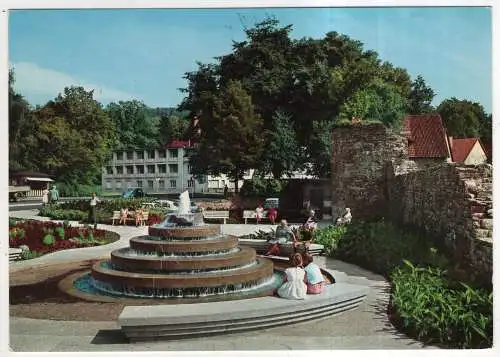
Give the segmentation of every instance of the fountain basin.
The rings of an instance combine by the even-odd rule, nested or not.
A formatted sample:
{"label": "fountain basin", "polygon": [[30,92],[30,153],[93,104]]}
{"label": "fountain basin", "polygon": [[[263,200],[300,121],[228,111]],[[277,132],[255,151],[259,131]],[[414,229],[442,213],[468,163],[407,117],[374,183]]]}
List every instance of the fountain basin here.
{"label": "fountain basin", "polygon": [[201,237],[214,236],[220,235],[221,231],[220,229],[220,225],[212,224],[205,224],[201,226],[191,227],[170,227],[166,228],[150,226],[148,229],[148,233],[150,236],[167,237],[174,237],[178,239],[185,239]]}
{"label": "fountain basin", "polygon": [[111,263],[119,268],[123,270],[133,270],[137,271],[144,270],[173,271],[195,270],[214,269],[228,267],[232,267],[240,265],[247,265],[253,262],[256,258],[256,253],[253,248],[243,247],[227,254],[175,257],[169,256],[164,258],[160,257],[155,254],[151,256],[131,256],[129,253],[129,248],[122,248],[111,252]]}
{"label": "fountain basin", "polygon": [[198,240],[190,241],[156,241],[146,238],[149,236],[144,236],[142,237],[135,237],[130,239],[130,247],[136,251],[145,252],[175,253],[186,252],[204,252],[220,250],[229,250],[238,247],[238,238],[233,236],[223,236],[219,238],[199,241]]}
{"label": "fountain basin", "polygon": [[174,274],[170,275],[162,274],[151,274],[126,272],[103,267],[100,262],[95,263],[92,268],[91,275],[95,280],[115,286],[117,290],[121,290],[125,287],[160,288],[188,288],[211,287],[217,287],[223,285],[229,285],[250,283],[262,280],[273,275],[273,263],[267,259],[257,258],[255,264],[251,266],[243,267],[237,270],[217,272],[209,275],[185,273],[187,274]]}

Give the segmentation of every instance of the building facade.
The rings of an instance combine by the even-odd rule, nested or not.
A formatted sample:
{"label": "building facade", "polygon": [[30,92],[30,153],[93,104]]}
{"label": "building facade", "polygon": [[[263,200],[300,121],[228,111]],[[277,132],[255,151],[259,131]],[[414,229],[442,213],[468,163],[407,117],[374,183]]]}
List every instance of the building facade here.
{"label": "building facade", "polygon": [[191,174],[187,152],[191,144],[187,141],[174,141],[164,148],[148,150],[122,150],[113,152],[111,160],[103,167],[102,178],[102,188],[103,192],[120,193],[132,188],[141,188],[147,193],[170,194],[174,194],[182,192],[186,187],[190,192],[202,193],[207,191],[207,177],[196,178]]}

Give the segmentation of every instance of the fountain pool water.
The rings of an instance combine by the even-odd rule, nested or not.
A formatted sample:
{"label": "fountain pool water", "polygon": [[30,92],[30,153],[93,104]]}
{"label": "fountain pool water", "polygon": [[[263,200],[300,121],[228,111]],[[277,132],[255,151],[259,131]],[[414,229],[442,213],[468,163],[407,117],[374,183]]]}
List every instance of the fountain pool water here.
{"label": "fountain pool water", "polygon": [[237,237],[221,234],[220,225],[205,224],[201,213],[190,213],[189,194],[185,191],[181,194],[178,212],[168,216],[163,223],[148,228],[148,235],[135,237],[130,240],[130,247],[118,249],[111,252],[110,259],[95,263],[89,273],[74,279],[68,292],[75,291],[77,296],[91,296],[94,301],[96,296],[140,299],[160,299],[164,300],[175,299],[177,303],[186,300],[212,298],[224,299],[247,298],[272,294],[283,282],[283,273],[274,270],[272,261],[257,256],[253,248],[239,246]]}

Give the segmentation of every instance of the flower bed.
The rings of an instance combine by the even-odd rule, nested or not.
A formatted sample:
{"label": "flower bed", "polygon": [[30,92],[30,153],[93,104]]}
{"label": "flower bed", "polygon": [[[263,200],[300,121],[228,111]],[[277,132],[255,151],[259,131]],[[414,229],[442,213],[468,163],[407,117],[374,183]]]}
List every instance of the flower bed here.
{"label": "flower bed", "polygon": [[314,241],[324,245],[328,254],[333,257],[362,267],[386,276],[392,285],[391,302],[389,308],[390,317],[395,326],[408,335],[429,343],[438,343],[444,347],[459,348],[487,348],[492,346],[492,333],[493,301],[490,286],[483,286],[459,266],[452,263],[450,259],[432,245],[432,241],[425,235],[398,226],[390,222],[358,222],[345,227],[331,227],[317,229],[314,235]]}
{"label": "flower bed", "polygon": [[81,227],[73,227],[53,222],[45,222],[33,220],[10,222],[9,227],[9,247],[14,248],[18,248],[22,246],[26,246],[30,249],[23,251],[22,257],[25,259],[33,258],[41,255],[60,250],[95,246],[107,244],[115,241],[119,239],[118,234],[104,230]]}

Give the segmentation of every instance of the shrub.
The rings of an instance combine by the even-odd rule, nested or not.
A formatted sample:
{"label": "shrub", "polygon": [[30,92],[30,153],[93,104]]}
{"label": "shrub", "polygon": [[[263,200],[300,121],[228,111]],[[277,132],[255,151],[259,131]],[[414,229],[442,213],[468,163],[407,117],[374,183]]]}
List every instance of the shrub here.
{"label": "shrub", "polygon": [[343,226],[342,227],[336,226],[332,226],[324,228],[319,228],[314,231],[313,237],[314,243],[320,244],[324,246],[325,251],[327,255],[332,255],[337,248],[338,243],[341,238],[346,232],[347,228]]}
{"label": "shrub", "polygon": [[459,348],[484,348],[492,346],[493,326],[493,295],[481,289],[475,289],[463,283],[456,285],[446,278],[446,272],[438,268],[415,266],[406,260],[404,265],[396,268],[391,275],[393,290],[391,303],[395,310],[403,330],[409,334],[430,342],[436,342]]}
{"label": "shrub", "polygon": [[279,196],[283,189],[283,184],[281,180],[273,179],[265,179],[258,177],[254,177],[249,180],[245,180],[240,192],[243,196],[259,196],[263,197],[268,196]]}
{"label": "shrub", "polygon": [[54,231],[56,235],[60,240],[64,240],[65,238],[65,231],[63,227],[56,227]]}
{"label": "shrub", "polygon": [[22,260],[26,260],[36,258],[42,256],[43,254],[42,252],[26,250],[21,253],[21,258]]}
{"label": "shrub", "polygon": [[43,238],[42,243],[47,246],[53,245],[55,244],[55,240],[53,235],[51,234],[46,234]]}

